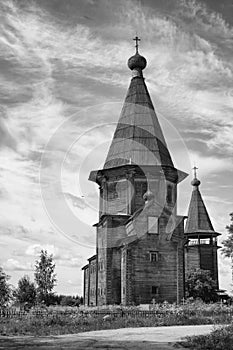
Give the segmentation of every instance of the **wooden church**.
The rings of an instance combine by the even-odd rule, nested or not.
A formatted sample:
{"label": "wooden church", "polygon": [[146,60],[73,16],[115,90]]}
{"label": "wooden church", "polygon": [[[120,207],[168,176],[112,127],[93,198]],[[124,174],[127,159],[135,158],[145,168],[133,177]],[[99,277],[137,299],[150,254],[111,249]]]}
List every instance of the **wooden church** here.
{"label": "wooden church", "polygon": [[143,71],[147,64],[146,59],[138,53],[138,37],[136,37],[136,53],[128,61],[128,66],[132,73],[132,77],[121,113],[103,169],[95,170],[90,173],[89,180],[96,182],[99,187],[99,222],[95,224],[97,237],[96,254],[88,259],[88,264],[82,268],[84,275],[84,305],[92,305],[121,304],[125,305],[140,304],[149,304],[153,299],[157,302],[179,302],[185,295],[185,273],[193,268],[201,268],[211,270],[213,276],[218,282],[217,265],[217,234],[213,228],[199,190],[200,181],[195,178],[192,184],[194,188],[191,200],[186,228],[184,222],[186,218],[177,214],[177,185],[186,178],[187,174],[175,168],[143,77]]}

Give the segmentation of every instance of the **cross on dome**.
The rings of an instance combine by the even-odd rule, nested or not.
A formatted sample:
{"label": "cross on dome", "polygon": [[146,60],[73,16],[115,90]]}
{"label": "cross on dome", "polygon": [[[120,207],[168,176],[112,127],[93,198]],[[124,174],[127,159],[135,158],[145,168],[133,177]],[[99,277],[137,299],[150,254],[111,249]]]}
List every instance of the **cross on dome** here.
{"label": "cross on dome", "polygon": [[197,179],[197,172],[198,168],[195,166],[193,167],[194,173],[194,178],[191,183],[193,187],[194,186],[195,188],[199,188],[197,187],[201,184],[200,180]]}
{"label": "cross on dome", "polygon": [[141,41],[141,40],[136,34],[135,38],[132,39],[136,42],[135,46],[136,48],[136,53],[138,53],[138,48],[139,44],[138,46],[139,41]]}
{"label": "cross on dome", "polygon": [[135,52],[134,56],[130,57],[128,61],[128,66],[133,72],[134,70],[134,76],[142,76],[142,70],[146,67],[147,63],[146,59],[142,56],[139,54],[138,49],[139,44],[138,44],[141,40],[137,35],[132,39],[137,43],[135,44],[136,50],[136,54]]}
{"label": "cross on dome", "polygon": [[195,166],[193,167],[194,173],[194,178],[197,178],[197,172],[198,168]]}

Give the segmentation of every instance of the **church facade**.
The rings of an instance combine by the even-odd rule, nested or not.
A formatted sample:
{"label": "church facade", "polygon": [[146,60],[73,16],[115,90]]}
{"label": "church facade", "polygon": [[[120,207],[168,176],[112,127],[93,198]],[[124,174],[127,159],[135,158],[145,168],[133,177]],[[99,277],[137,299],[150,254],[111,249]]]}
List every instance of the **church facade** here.
{"label": "church facade", "polygon": [[95,224],[96,230],[96,254],[88,259],[88,264],[82,268],[84,276],[84,305],[94,305],[121,304],[126,305],[150,303],[153,299],[157,302],[179,302],[185,295],[185,273],[193,268],[210,269],[214,278],[218,281],[217,270],[217,234],[213,228],[198,188],[196,176],[195,194],[190,203],[189,217],[185,227],[185,217],[177,214],[177,188],[180,182],[186,178],[187,174],[175,168],[143,77],[143,71],[147,63],[145,58],[138,53],[138,40],[136,36],[136,53],[128,61],[128,66],[132,72],[132,77],[121,113],[103,169],[95,170],[90,173],[89,180],[96,182],[99,187],[99,221]]}

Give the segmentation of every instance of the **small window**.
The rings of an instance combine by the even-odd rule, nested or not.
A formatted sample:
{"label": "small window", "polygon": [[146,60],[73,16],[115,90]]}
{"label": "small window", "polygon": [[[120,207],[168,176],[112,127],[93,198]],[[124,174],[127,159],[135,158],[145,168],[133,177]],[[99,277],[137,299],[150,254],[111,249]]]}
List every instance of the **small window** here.
{"label": "small window", "polygon": [[125,287],[123,287],[123,295],[125,295]]}
{"label": "small window", "polygon": [[154,234],[158,234],[158,217],[153,216],[149,216],[148,219],[148,233]]}
{"label": "small window", "polygon": [[117,183],[115,182],[112,182],[108,183],[108,189],[107,196],[108,200],[113,200],[118,197],[118,192],[117,194],[116,187]]}
{"label": "small window", "polygon": [[152,286],[151,291],[153,295],[158,295],[159,291],[159,290],[158,286]]}
{"label": "small window", "polygon": [[153,252],[150,252],[150,261],[153,262],[157,262],[159,259],[159,255],[157,251]]}
{"label": "small window", "polygon": [[168,185],[167,188],[167,202],[168,204],[172,204],[173,202],[173,187],[170,185]]}

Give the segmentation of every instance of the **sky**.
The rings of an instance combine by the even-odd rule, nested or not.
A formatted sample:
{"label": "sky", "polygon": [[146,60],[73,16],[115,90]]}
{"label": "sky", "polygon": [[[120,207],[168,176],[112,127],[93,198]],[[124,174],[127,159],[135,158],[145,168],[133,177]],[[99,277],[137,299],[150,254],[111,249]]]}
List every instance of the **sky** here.
{"label": "sky", "polygon": [[[117,0],[5,0],[0,3],[0,216],[0,266],[11,276],[10,283],[16,286],[19,278],[26,274],[33,279],[34,265],[41,249],[45,249],[54,256],[58,281],[55,291],[64,294],[82,294],[82,275],[81,268],[95,251],[95,228],[91,226],[98,221],[98,186],[87,179],[91,170],[100,169],[103,165],[131,78],[131,73],[127,66],[127,59],[135,53],[133,38],[136,33],[141,37],[140,53],[147,58],[147,67],[144,74],[149,91],[175,165],[191,175],[179,185],[178,209],[180,215],[186,215],[191,194],[192,167],[196,164],[201,182],[200,188],[215,230],[222,233],[219,242],[227,237],[226,225],[230,223],[229,215],[233,210],[232,156],[233,148],[233,61],[233,5],[231,0],[218,1],[170,0]],[[221,288],[231,291],[231,262],[219,254],[219,276]]]}

